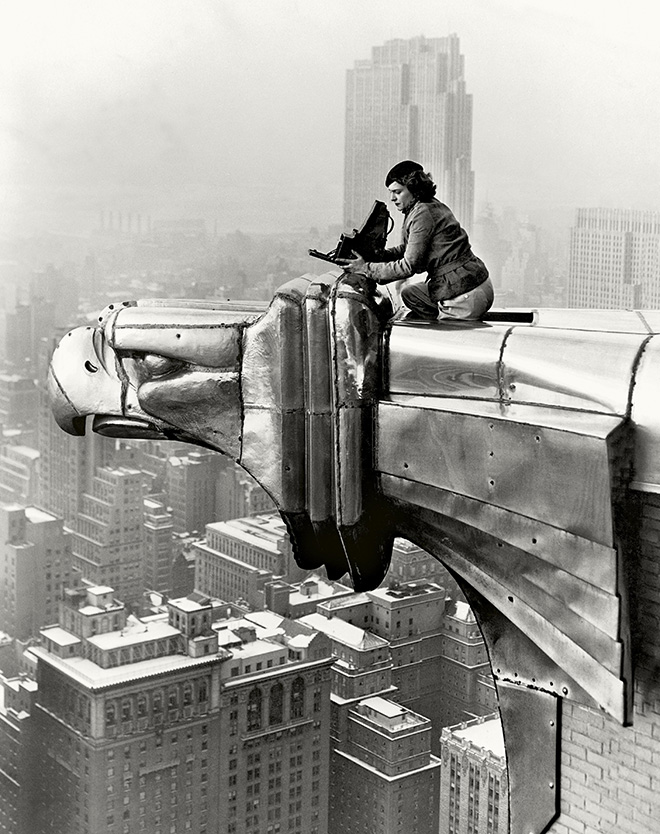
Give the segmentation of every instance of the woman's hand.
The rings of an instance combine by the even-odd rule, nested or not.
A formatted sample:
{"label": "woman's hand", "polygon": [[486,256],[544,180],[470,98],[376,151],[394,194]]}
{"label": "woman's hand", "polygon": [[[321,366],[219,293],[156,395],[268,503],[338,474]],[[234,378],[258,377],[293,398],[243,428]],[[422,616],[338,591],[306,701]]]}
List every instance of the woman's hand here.
{"label": "woman's hand", "polygon": [[337,264],[343,267],[344,270],[351,273],[365,273],[366,262],[359,254],[352,250],[353,259],[336,259]]}

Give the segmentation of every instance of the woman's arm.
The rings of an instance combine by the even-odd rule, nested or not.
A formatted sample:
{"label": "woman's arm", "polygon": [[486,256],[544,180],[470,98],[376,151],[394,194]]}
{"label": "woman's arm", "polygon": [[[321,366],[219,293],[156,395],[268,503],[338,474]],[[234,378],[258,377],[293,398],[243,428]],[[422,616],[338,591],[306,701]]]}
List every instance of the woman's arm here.
{"label": "woman's arm", "polygon": [[380,284],[385,284],[404,279],[425,271],[427,267],[429,248],[434,229],[434,222],[430,211],[424,204],[420,204],[413,209],[416,213],[411,219],[405,244],[384,252],[392,254],[393,259],[385,262],[366,262],[361,258],[354,260],[341,262],[349,271],[360,272],[373,279]]}

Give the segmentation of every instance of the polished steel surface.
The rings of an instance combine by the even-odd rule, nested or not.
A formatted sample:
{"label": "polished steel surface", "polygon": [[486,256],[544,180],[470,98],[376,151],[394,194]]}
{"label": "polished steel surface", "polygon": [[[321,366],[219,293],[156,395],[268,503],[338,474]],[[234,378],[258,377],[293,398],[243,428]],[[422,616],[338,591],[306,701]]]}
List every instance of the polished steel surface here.
{"label": "polished steel surface", "polygon": [[465,324],[442,324],[416,327],[399,325],[392,327],[388,337],[388,361],[385,389],[388,394],[418,394],[434,396],[470,397],[499,399],[500,375],[499,363],[503,344],[509,328],[498,326],[473,327],[467,339]]}
{"label": "polished steel surface", "polygon": [[573,415],[560,409],[552,410],[534,406],[515,405],[503,412],[490,402],[472,403],[468,413],[463,401],[445,399],[428,404],[417,401],[380,402],[378,413],[378,437],[377,468],[381,472],[428,484],[539,520],[609,547],[613,540],[608,449],[607,439],[621,425],[621,419],[608,415],[593,415],[576,425]]}
{"label": "polished steel surface", "polygon": [[561,701],[544,693],[532,692],[518,685],[501,684],[498,690],[509,776],[510,813],[509,828],[510,834],[542,834],[559,814],[560,810],[559,734]]}
{"label": "polished steel surface", "polygon": [[[491,534],[497,541],[527,552],[555,567],[571,572],[575,577],[609,593],[615,594],[617,587],[617,550],[577,536],[557,527],[475,499],[449,491],[390,475],[381,474],[381,485],[384,495],[404,500],[426,509],[433,509],[470,527]],[[409,497],[410,492],[414,492],[414,497]]]}

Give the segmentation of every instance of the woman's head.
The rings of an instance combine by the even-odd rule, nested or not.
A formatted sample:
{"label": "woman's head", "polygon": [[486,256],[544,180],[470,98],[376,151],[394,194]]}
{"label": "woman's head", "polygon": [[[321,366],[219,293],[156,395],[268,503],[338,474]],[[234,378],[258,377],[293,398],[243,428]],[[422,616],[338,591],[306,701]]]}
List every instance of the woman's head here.
{"label": "woman's head", "polygon": [[406,188],[414,199],[423,202],[431,201],[436,192],[436,187],[429,174],[424,172],[423,168],[419,163],[409,160],[405,160],[394,166],[388,173],[385,180],[385,185],[392,191],[392,183],[398,183]]}

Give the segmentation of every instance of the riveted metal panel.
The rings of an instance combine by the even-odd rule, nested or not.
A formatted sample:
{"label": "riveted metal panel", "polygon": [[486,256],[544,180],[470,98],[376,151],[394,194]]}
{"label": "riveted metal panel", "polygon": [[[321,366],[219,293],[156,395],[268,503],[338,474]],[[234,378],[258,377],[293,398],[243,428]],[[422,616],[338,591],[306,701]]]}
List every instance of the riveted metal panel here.
{"label": "riveted metal panel", "polygon": [[443,323],[441,327],[434,329],[410,326],[394,325],[389,335],[389,360],[386,370],[385,390],[391,393],[421,394],[437,396],[460,396],[498,399],[498,363],[503,341],[507,332],[506,327],[486,326],[476,327],[470,330],[468,339],[464,327]]}
{"label": "riveted metal panel", "polygon": [[433,510],[491,535],[498,540],[530,553],[539,558],[610,594],[617,594],[617,569],[616,550],[574,535],[564,530],[527,517],[515,512],[497,507],[475,499],[417,482],[381,474],[381,488],[384,496],[404,500],[411,504]]}
{"label": "riveted metal panel", "polygon": [[497,687],[505,744],[509,777],[510,813],[509,828],[511,834],[542,834],[559,814],[560,716],[560,699],[546,693],[532,692],[522,687],[500,682]]}
{"label": "riveted metal panel", "polygon": [[582,409],[623,415],[627,412],[631,377],[642,345],[647,335],[622,334],[576,331],[567,331],[558,338],[556,332],[533,328],[516,328],[507,339],[503,355],[503,396],[514,401]]}
{"label": "riveted metal panel", "polygon": [[221,312],[202,310],[190,310],[168,307],[162,308],[122,307],[106,319],[103,328],[108,344],[117,351],[135,351],[165,356],[194,364],[225,369],[238,369],[240,357],[240,343],[244,324],[237,323],[234,316],[229,315],[225,321]]}
{"label": "riveted metal panel", "polygon": [[305,506],[306,482],[306,455],[304,425],[305,398],[302,303],[309,280],[297,279],[280,289],[263,318],[244,331],[242,389],[244,405],[244,426],[241,462],[271,495],[278,505],[294,513]]}
{"label": "riveted metal panel", "polygon": [[632,399],[633,403],[631,417],[635,430],[636,439],[634,461],[634,475],[633,488],[655,492],[660,492],[660,337],[654,336],[647,344],[640,361],[635,380]]}
{"label": "riveted metal panel", "polygon": [[305,371],[307,394],[306,417],[307,469],[307,499],[309,516],[313,522],[329,519],[335,512],[334,458],[335,448],[334,443],[329,309],[330,285],[319,280],[310,284],[306,294],[304,310],[305,320]]}
{"label": "riveted metal panel", "polygon": [[[591,653],[591,645],[577,642],[575,638],[582,639],[586,633],[567,635],[562,629],[563,624],[550,619],[530,605],[528,601],[513,594],[510,587],[510,578],[496,578],[480,565],[475,552],[475,541],[463,531],[447,524],[447,520],[427,510],[416,510],[409,531],[405,529],[407,516],[412,513],[412,506],[401,505],[399,532],[439,558],[501,612],[517,629],[530,636],[541,651],[555,664],[565,671],[569,678],[573,678],[601,707],[623,724],[627,716],[626,686],[620,672],[614,673]],[[571,698],[569,688],[557,693]]]}
{"label": "riveted metal panel", "polygon": [[[554,419],[556,427],[539,426],[535,419],[541,408],[529,409],[529,422],[515,421],[490,409],[484,414],[462,413],[462,401],[444,402],[443,407],[408,407],[382,402],[378,410],[378,448],[377,467],[379,471],[438,487],[483,501],[553,525],[607,546],[612,546],[611,476],[605,437],[622,422],[616,418],[589,414],[581,434],[565,429],[563,423],[567,413],[555,409],[545,420]],[[519,421],[527,408],[517,405],[516,414]]]}

